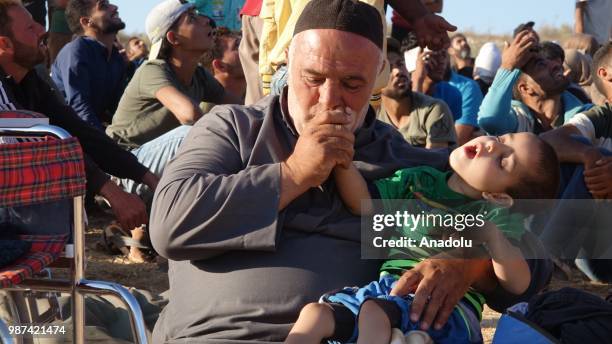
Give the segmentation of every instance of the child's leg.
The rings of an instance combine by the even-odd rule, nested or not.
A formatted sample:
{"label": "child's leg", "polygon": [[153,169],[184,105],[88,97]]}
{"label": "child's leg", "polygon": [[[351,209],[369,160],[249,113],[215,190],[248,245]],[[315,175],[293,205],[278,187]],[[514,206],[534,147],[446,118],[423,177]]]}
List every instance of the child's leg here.
{"label": "child's leg", "polygon": [[291,344],[319,344],[324,338],[328,338],[334,334],[335,323],[333,311],[330,305],[322,303],[309,303],[301,311],[298,319],[292,328],[285,342]]}
{"label": "child's leg", "polygon": [[358,328],[359,334],[357,344],[386,344],[390,343],[392,326],[399,322],[399,318],[402,314],[396,304],[392,301],[377,299],[369,299],[364,302],[360,309],[358,319]]}

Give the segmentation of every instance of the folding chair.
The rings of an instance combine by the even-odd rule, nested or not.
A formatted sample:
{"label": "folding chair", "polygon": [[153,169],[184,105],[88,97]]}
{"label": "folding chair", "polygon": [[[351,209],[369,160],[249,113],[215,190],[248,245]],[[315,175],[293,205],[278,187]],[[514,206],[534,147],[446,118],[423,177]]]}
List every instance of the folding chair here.
{"label": "folding chair", "polygon": [[[26,128],[0,127],[0,137],[12,137],[16,143],[0,144],[0,207],[4,208],[31,205],[60,200],[72,199],[72,227],[70,231],[72,238],[60,255],[56,247],[49,257],[44,257],[32,264],[24,263],[21,258],[16,263],[21,265],[5,274],[6,267],[2,269],[2,289],[11,292],[35,291],[44,292],[62,292],[71,294],[72,306],[73,343],[85,344],[85,305],[84,298],[85,294],[111,295],[121,299],[129,314],[133,340],[137,343],[148,343],[142,311],[135,297],[126,288],[116,283],[84,279],[85,265],[85,252],[84,235],[85,221],[84,214],[85,174],[82,151],[77,139],[71,136],[61,128],[49,125],[36,124]],[[36,278],[35,274],[52,262],[59,255],[69,262],[69,279],[44,279]],[[0,112],[0,118],[23,118],[41,116],[24,111]],[[0,320],[0,340],[6,343],[16,342],[10,337],[7,325]],[[23,305],[14,310],[18,314],[23,312],[24,302],[29,314],[33,311],[24,300],[16,300]],[[23,313],[24,321],[29,322],[32,316]]]}

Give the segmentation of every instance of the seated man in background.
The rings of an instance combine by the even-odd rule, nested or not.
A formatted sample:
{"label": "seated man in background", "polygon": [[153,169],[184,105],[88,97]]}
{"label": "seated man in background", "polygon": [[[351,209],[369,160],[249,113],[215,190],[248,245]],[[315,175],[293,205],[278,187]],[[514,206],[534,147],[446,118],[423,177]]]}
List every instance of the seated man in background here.
{"label": "seated man in background", "polygon": [[474,132],[478,129],[477,118],[479,109],[483,99],[483,96],[480,88],[477,82],[470,77],[463,76],[449,68],[447,71],[450,73],[448,82],[450,85],[455,87],[460,91],[462,99],[462,105],[461,116],[456,122],[455,128],[457,135],[457,144],[462,145],[470,140],[474,137]]}
{"label": "seated man in background", "polygon": [[[542,57],[548,60],[552,63],[561,65],[564,69],[564,72],[569,82],[566,90],[577,98],[581,102],[585,104],[592,103],[591,99],[583,89],[572,80],[572,72],[567,64],[565,63],[566,59],[566,53],[561,46],[554,42],[549,41],[545,41],[540,44]],[[587,78],[590,78],[590,66],[587,66],[588,70],[585,70],[585,73],[588,73]],[[585,61],[585,65],[590,65],[592,61]]]}
{"label": "seated man in background", "polygon": [[515,132],[533,132],[537,134],[562,125],[577,113],[582,112],[590,108],[592,104],[583,104],[574,96],[566,90],[569,82],[564,73],[563,65],[544,58],[539,51],[538,45],[532,31],[524,30],[518,34],[512,43],[503,52],[501,66],[495,77],[494,81],[482,103],[478,116],[478,123],[481,128],[492,135],[498,135]]}
{"label": "seated man in background", "polygon": [[399,49],[399,42],[392,38],[387,38],[387,56],[391,69],[391,75],[387,86],[382,89],[382,105],[377,115],[378,119],[395,127],[410,144],[417,147],[434,148],[448,147],[456,142],[453,116],[447,105],[442,101],[417,92],[412,92],[410,76],[406,69],[403,56]]}
{"label": "seated man in background", "polygon": [[[127,87],[121,99],[112,123],[105,132],[121,145],[128,149],[135,149],[175,129],[184,131],[190,127],[176,128],[182,125],[191,125],[204,115],[198,105],[204,100],[216,104],[239,103],[240,99],[226,92],[223,87],[214,77],[198,64],[202,55],[213,47],[213,29],[210,25],[210,19],[197,14],[193,5],[188,3],[183,4],[178,0],[166,0],[155,6],[147,16],[146,29],[152,44],[149,60],[139,68]],[[177,137],[185,134],[178,133],[168,136]]]}
{"label": "seated man in background", "polygon": [[[64,104],[55,97],[50,86],[37,75],[32,68],[44,60],[43,48],[44,28],[35,22],[19,0],[1,0],[0,5],[0,22],[7,24],[0,28],[0,93],[4,95],[0,100],[0,109],[7,110],[23,109],[41,113],[49,117],[49,123],[62,128],[78,138],[85,154],[85,165],[88,191],[92,194],[98,194],[107,199],[116,218],[124,229],[129,230],[149,222],[144,202],[137,196],[126,192],[109,179],[106,173],[146,184],[150,189],[155,189],[159,179],[144,166],[131,154],[120,148],[102,132],[82,121],[71,107]],[[23,215],[22,219],[30,218],[35,221],[42,221],[42,228],[57,225],[53,220],[43,215],[43,209],[19,209],[34,215],[30,217]],[[141,239],[142,231],[133,233],[134,239]],[[50,211],[50,216],[58,216]],[[131,254],[139,254],[136,249]]]}
{"label": "seated man in background", "polygon": [[134,36],[134,37],[129,38],[125,47],[125,54],[128,60],[127,71],[127,84],[134,75],[137,69],[147,60],[149,52],[147,47],[143,40],[138,37]]}
{"label": "seated man in background", "polygon": [[125,28],[125,24],[118,15],[117,6],[111,4],[106,0],[73,0],[68,3],[66,10],[67,19],[70,29],[80,36],[64,46],[57,56],[51,70],[52,78],[58,89],[64,96],[66,101],[84,121],[101,131],[110,123],[126,84],[126,66],[123,58],[114,44],[118,31]]}
{"label": "seated man in background", "polygon": [[471,56],[471,48],[467,40],[466,36],[460,33],[458,33],[452,36],[450,46],[448,49],[448,52],[451,58],[451,67],[453,71],[463,76],[471,79],[473,77],[474,65],[475,60]]}
{"label": "seated man in background", "polygon": [[224,27],[217,27],[215,31],[214,43],[213,48],[206,52],[201,59],[201,65],[211,71],[217,81],[223,86],[226,91],[243,100],[244,100],[246,91],[246,82],[245,77],[239,56],[238,48],[241,41],[241,35],[231,31]]}

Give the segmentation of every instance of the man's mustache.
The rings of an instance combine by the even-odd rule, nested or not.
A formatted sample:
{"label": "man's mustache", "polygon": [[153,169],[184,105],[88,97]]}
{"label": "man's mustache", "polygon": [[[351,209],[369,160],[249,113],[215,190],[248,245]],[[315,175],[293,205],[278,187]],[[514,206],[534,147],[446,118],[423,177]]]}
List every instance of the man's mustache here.
{"label": "man's mustache", "polygon": [[341,115],[345,115],[354,118],[357,116],[357,112],[349,107],[348,106],[343,108],[327,109],[315,109],[311,112],[311,116],[314,117],[317,115],[322,114]]}

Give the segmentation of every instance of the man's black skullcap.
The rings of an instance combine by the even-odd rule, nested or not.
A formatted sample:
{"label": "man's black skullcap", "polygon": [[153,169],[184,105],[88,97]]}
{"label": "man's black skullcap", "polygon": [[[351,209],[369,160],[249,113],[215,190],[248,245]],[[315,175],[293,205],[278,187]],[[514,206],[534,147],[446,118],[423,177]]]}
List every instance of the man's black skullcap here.
{"label": "man's black skullcap", "polygon": [[382,50],[383,44],[383,29],[381,16],[377,9],[363,2],[352,0],[312,0],[306,5],[297,21],[294,31],[294,36],[303,31],[314,29],[334,29],[353,33],[361,36],[371,41]]}
{"label": "man's black skullcap", "polygon": [[528,21],[530,22],[523,23],[519,25],[514,29],[513,33],[513,37],[515,37],[522,31],[526,30],[530,29],[529,30],[533,29],[533,28],[535,24],[533,21]]}

